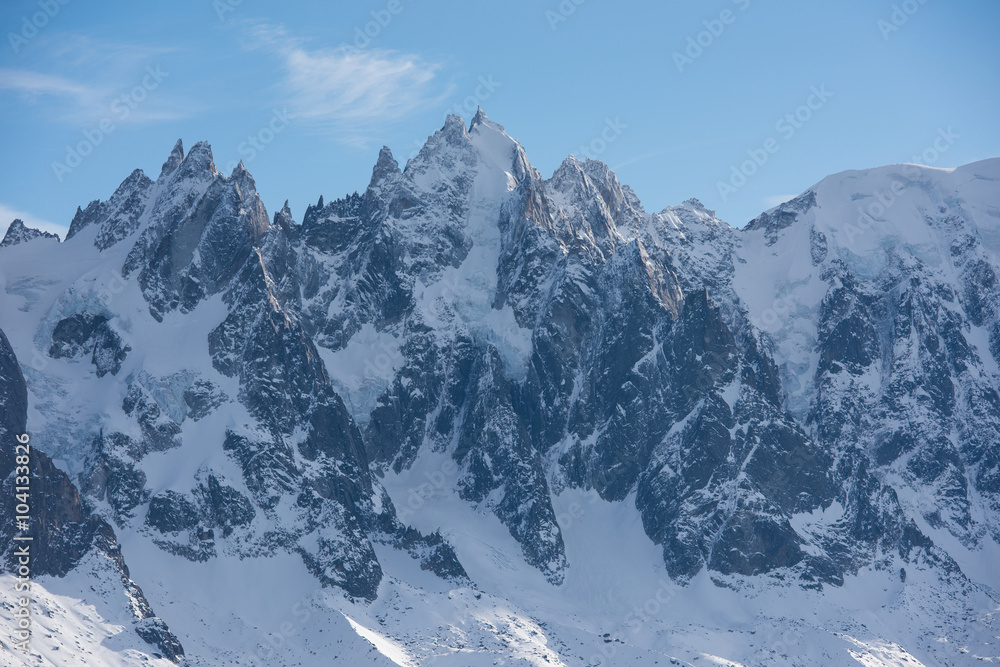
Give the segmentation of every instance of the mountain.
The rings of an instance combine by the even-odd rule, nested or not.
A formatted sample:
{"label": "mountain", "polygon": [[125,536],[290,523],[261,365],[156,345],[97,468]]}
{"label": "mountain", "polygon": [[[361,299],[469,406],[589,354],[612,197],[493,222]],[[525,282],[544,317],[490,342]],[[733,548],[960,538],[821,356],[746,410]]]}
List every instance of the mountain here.
{"label": "mountain", "polygon": [[[176,145],[154,181],[137,169],[108,198],[79,209],[61,244],[19,231],[0,251],[0,309],[10,346],[0,392],[37,449],[36,529],[51,534],[36,579],[35,650],[92,653],[95,665],[168,660],[194,665],[251,664],[501,664],[956,664],[1000,656],[992,617],[1000,606],[993,567],[1000,552],[1000,263],[1000,159],[949,170],[903,165],[835,175],[737,230],[695,200],[651,214],[604,163],[569,157],[548,180],[532,167],[523,148],[481,110],[469,125],[452,115],[403,168],[383,147],[365,192],[308,207],[298,223],[287,204],[270,218],[244,165],[219,173],[208,144]],[[133,599],[132,617],[111,603]]]}
{"label": "mountain", "polygon": [[0,243],[0,247],[6,247],[38,238],[43,238],[59,240],[58,235],[36,229],[31,227],[27,227],[21,219],[15,219],[7,229],[3,239]]}

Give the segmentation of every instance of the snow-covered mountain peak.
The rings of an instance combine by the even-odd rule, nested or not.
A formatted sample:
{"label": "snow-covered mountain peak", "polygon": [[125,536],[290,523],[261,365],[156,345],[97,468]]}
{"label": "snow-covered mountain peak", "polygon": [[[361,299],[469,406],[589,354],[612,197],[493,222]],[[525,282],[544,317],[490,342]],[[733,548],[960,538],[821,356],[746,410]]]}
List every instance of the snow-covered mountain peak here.
{"label": "snow-covered mountain peak", "polygon": [[480,105],[470,123],[469,130],[471,132],[478,126],[483,125],[487,125],[496,130],[502,133],[506,133],[505,128],[501,125],[491,120]]}
{"label": "snow-covered mountain peak", "polygon": [[898,164],[861,170],[849,170],[826,177],[801,195],[760,215],[746,226],[746,232],[762,231],[770,243],[775,243],[779,235],[823,234],[831,244],[857,254],[871,253],[892,244],[916,247],[951,242],[951,238],[933,220],[955,213],[987,238],[996,238],[995,229],[1000,228],[1000,216],[993,205],[982,203],[992,199],[1000,182],[1000,158],[993,158],[952,169],[946,169],[913,164]]}
{"label": "snow-covered mountain peak", "polygon": [[414,184],[423,189],[435,190],[453,183],[461,190],[472,172],[478,172],[483,167],[509,174],[516,183],[533,171],[522,148],[517,141],[510,137],[502,126],[490,120],[481,109],[468,130],[460,116],[448,115],[444,126],[430,137],[417,155],[408,162],[403,172]]}
{"label": "snow-covered mountain peak", "polygon": [[569,155],[561,164],[546,183],[549,187],[569,198],[584,201],[592,200],[596,195],[607,207],[618,225],[623,225],[643,217],[645,213],[639,200],[630,187],[621,183],[616,174],[608,165],[601,161],[588,158],[583,162],[574,155]]}
{"label": "snow-covered mountain peak", "polygon": [[206,141],[198,141],[183,158],[179,164],[176,172],[179,178],[185,178],[197,175],[205,172],[214,177],[219,173],[214,162],[211,146]]}
{"label": "snow-covered mountain peak", "polygon": [[582,180],[584,173],[582,161],[574,155],[570,153],[560,164],[547,182],[550,185],[560,191],[565,191],[568,189],[579,185]]}
{"label": "snow-covered mountain peak", "polygon": [[256,185],[255,181],[250,173],[246,168],[241,159],[229,177],[229,181],[235,183],[242,193],[247,195],[256,194]]}
{"label": "snow-covered mountain peak", "polygon": [[401,173],[398,163],[394,158],[391,151],[388,146],[383,146],[379,153],[377,161],[373,169],[369,187],[376,187],[386,178],[397,175]]}
{"label": "snow-covered mountain peak", "polygon": [[620,183],[615,173],[603,162],[589,159],[582,161],[572,155],[566,158],[544,185],[554,204],[552,227],[561,243],[568,247],[581,243],[599,256],[608,257],[622,239],[631,237],[648,216],[632,189]]}
{"label": "snow-covered mountain peak", "polygon": [[722,222],[717,216],[715,211],[707,208],[698,198],[691,198],[686,200],[680,205],[673,208],[678,209],[686,209],[692,212],[700,218],[717,223]]}
{"label": "snow-covered mountain peak", "polygon": [[0,247],[10,246],[40,238],[55,239],[57,242],[59,239],[58,235],[36,229],[25,225],[21,219],[15,219],[10,225],[7,230],[2,241],[0,241]]}

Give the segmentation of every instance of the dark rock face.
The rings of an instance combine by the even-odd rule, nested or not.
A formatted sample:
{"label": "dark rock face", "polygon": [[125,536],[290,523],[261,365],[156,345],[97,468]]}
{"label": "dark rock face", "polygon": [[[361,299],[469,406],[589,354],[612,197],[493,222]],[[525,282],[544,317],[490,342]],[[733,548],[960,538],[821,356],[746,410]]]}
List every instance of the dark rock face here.
{"label": "dark rock face", "polygon": [[819,441],[831,452],[842,452],[847,442],[870,455],[872,464],[901,478],[905,486],[933,496],[922,517],[932,528],[944,528],[970,546],[984,528],[995,536],[999,530],[989,511],[979,528],[973,518],[975,503],[981,499],[989,507],[1000,507],[995,484],[996,457],[991,454],[1000,434],[995,416],[1000,397],[984,373],[981,353],[968,340],[970,325],[988,329],[996,319],[1000,294],[993,272],[983,259],[985,252],[979,242],[961,232],[966,223],[956,216],[922,223],[966,239],[950,247],[951,260],[961,274],[960,293],[931,273],[917,270],[903,251],[893,249],[887,269],[875,279],[856,276],[846,265],[836,260],[829,262],[823,277],[832,284],[822,303],[818,345],[821,355],[815,378],[815,396],[808,420],[816,426]]}
{"label": "dark rock face", "polygon": [[[36,447],[31,447],[30,457],[31,517],[27,533],[31,536],[32,576],[45,575],[63,577],[79,565],[85,554],[96,552],[106,557],[120,576],[123,591],[132,601],[131,610],[135,617],[135,630],[144,641],[157,647],[164,656],[178,663],[184,654],[181,644],[162,620],[155,616],[139,586],[131,579],[112,527],[89,508],[67,475],[54,466],[50,458]],[[0,330],[0,441],[12,443],[15,436],[27,430],[27,390],[17,361],[5,335]],[[14,506],[5,501],[0,508],[0,535],[6,545],[2,560],[4,570],[14,574],[17,570],[17,557],[14,553],[15,517]],[[0,447],[0,489],[7,498],[14,498],[17,479],[13,446]]]}
{"label": "dark rock face", "polygon": [[[257,514],[253,504],[237,490],[220,482],[214,474],[208,473],[207,482],[193,489],[190,498],[183,494],[168,490],[154,496],[150,499],[144,523],[164,534],[184,533],[192,539],[202,540],[213,539],[217,528],[221,537],[228,537],[236,527],[245,526],[251,523]],[[202,560],[200,552],[192,552],[196,560]]]}
{"label": "dark rock face", "polygon": [[94,347],[91,360],[96,368],[97,377],[102,377],[108,374],[117,375],[131,348],[123,342],[120,336],[109,327],[105,326],[98,331],[94,341]]}
{"label": "dark rock face", "polygon": [[296,479],[300,473],[294,462],[294,454],[289,446],[276,447],[273,443],[265,441],[256,441],[229,431],[226,437],[223,447],[241,467],[245,482],[250,490],[257,505],[266,510],[272,509],[286,493],[291,493],[296,487]]}
{"label": "dark rock face", "polygon": [[89,355],[99,378],[109,373],[116,376],[131,349],[111,326],[107,316],[88,313],[79,313],[61,320],[57,323],[52,334],[52,343],[49,349],[49,355],[54,358],[73,358]]}
{"label": "dark rock face", "polygon": [[220,528],[224,537],[228,536],[232,531],[234,527],[243,526],[251,523],[256,516],[256,512],[251,502],[238,491],[232,487],[221,484],[215,475],[208,474],[207,488],[204,484],[198,488],[196,492],[204,509],[207,525]]}
{"label": "dark rock face", "polygon": [[163,656],[174,662],[179,662],[184,656],[184,650],[177,638],[160,618],[153,616],[140,620],[135,627],[136,632],[144,641],[159,648]]}
{"label": "dark rock face", "polygon": [[80,479],[81,490],[86,494],[98,500],[106,501],[112,510],[114,519],[121,525],[133,515],[133,510],[147,501],[146,476],[141,467],[136,464],[140,448],[133,440],[124,434],[115,433],[105,436],[102,432],[93,443],[93,454],[85,460],[85,470]]}
{"label": "dark rock face", "polygon": [[52,337],[53,342],[48,354],[54,358],[77,357],[92,351],[94,342],[99,330],[109,321],[105,316],[81,313],[62,320],[55,327]]}
{"label": "dark rock face", "polygon": [[[335,351],[364,325],[393,334],[400,342],[400,368],[365,418],[364,439],[373,463],[399,471],[427,449],[448,451],[460,468],[455,483],[461,497],[492,510],[522,545],[526,559],[558,584],[565,564],[562,536],[548,497],[566,486],[594,489],[607,500],[621,501],[633,495],[648,535],[662,546],[670,574],[686,580],[705,567],[722,573],[748,575],[791,569],[805,582],[837,583],[876,553],[871,534],[861,547],[847,530],[824,538],[825,553],[816,556],[790,523],[791,516],[843,505],[851,517],[869,503],[886,530],[895,509],[863,464],[848,470],[785,409],[780,373],[731,286],[737,235],[695,200],[649,217],[633,194],[600,162],[567,160],[549,181],[542,180],[515,148],[508,173],[517,181],[497,212],[500,260],[464,283],[447,283],[440,301],[452,331],[442,337],[413,296],[415,281],[434,281],[428,264],[404,259],[416,255],[402,229],[417,228],[434,249],[437,266],[459,266],[476,247],[458,222],[468,209],[462,197],[480,160],[470,144],[492,125],[487,119],[468,130],[449,122],[402,174],[384,149],[366,193],[310,208],[293,243],[305,304],[302,327]],[[879,356],[877,335],[861,314],[869,305],[851,297],[850,282],[829,297],[831,316],[821,326],[829,332],[820,367],[824,372],[859,373]],[[474,296],[476,281],[495,285],[493,308],[512,308],[518,329],[487,339],[459,317],[462,304]],[[753,222],[748,229],[764,229],[769,244],[818,204],[811,191]],[[523,375],[515,372],[501,344],[512,335],[527,335],[531,350]],[[816,266],[831,254],[825,234],[813,233],[808,253]],[[869,495],[850,504],[840,485],[871,486]],[[424,174],[456,171],[458,175],[428,184]],[[337,300],[347,305],[332,320],[326,315]],[[321,266],[329,267],[336,279],[322,280]],[[431,211],[438,212],[437,225],[427,226]]]}
{"label": "dark rock face", "polygon": [[[816,193],[811,190],[789,201],[782,204],[772,211],[761,215],[748,223],[745,229],[749,231],[764,230],[768,242],[773,245],[777,240],[779,233],[793,224],[805,213],[816,206]],[[815,256],[822,254],[823,242],[818,236],[813,245],[816,249]]]}
{"label": "dark rock face", "polygon": [[151,498],[145,520],[147,524],[164,533],[185,531],[195,528],[199,523],[199,514],[197,508],[183,495],[173,491],[166,491]]}

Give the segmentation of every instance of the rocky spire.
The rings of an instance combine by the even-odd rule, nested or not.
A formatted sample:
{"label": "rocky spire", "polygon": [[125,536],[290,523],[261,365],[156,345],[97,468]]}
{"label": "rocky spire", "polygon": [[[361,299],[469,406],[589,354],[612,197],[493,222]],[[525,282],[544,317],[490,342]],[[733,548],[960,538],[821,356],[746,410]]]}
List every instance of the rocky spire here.
{"label": "rocky spire", "polygon": [[168,158],[163,164],[161,168],[160,178],[161,178],[173,172],[180,164],[184,159],[184,152],[182,140],[178,139]]}
{"label": "rocky spire", "polygon": [[387,177],[391,175],[400,173],[399,165],[392,155],[391,151],[387,146],[383,146],[379,154],[377,162],[373,170],[370,186],[375,186]]}
{"label": "rocky spire", "polygon": [[476,127],[481,125],[493,128],[501,132],[505,132],[505,128],[497,123],[491,120],[480,105],[470,124],[469,132],[472,132]]}
{"label": "rocky spire", "polygon": [[287,233],[292,231],[292,227],[294,222],[288,200],[286,199],[281,210],[274,214],[274,226],[278,227]]}

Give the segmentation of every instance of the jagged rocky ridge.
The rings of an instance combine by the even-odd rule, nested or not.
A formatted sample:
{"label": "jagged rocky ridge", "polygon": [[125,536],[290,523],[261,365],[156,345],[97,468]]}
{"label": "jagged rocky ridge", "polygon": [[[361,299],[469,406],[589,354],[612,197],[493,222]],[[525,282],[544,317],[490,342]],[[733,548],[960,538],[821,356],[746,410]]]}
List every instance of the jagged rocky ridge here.
{"label": "jagged rocky ridge", "polygon": [[25,225],[23,221],[19,219],[15,219],[6,230],[3,240],[0,243],[0,247],[5,247],[14,245],[39,238],[43,238],[59,240],[58,235],[36,229]]}
{"label": "jagged rocky ridge", "polygon": [[[166,552],[201,563],[223,553],[255,558],[286,550],[297,554],[321,583],[368,601],[377,595],[383,574],[375,547],[388,544],[444,578],[469,581],[453,549],[439,534],[422,535],[404,523],[411,508],[395,508],[379,479],[433,453],[449,457],[458,472],[445,481],[461,498],[496,516],[521,546],[525,559],[558,586],[570,566],[551,497],[569,488],[593,490],[606,500],[634,505],[671,578],[684,583],[705,569],[722,577],[763,575],[813,588],[838,584],[861,568],[933,568],[961,587],[965,575],[933,536],[941,528],[970,548],[998,537],[998,299],[995,255],[977,221],[984,219],[920,169],[911,181],[934,205],[904,215],[933,229],[949,270],[926,276],[927,252],[870,224],[860,236],[892,260],[874,268],[851,261],[847,222],[832,204],[852,197],[820,186],[735,231],[694,199],[651,215],[603,163],[569,157],[548,180],[533,169],[520,145],[480,111],[469,126],[453,115],[402,170],[384,147],[364,193],[309,207],[298,225],[287,205],[270,220],[242,163],[228,178],[216,170],[208,144],[174,148],[155,182],[136,170],[109,199],[77,210],[66,243],[94,256],[93,269],[56,297],[32,336],[46,359],[27,378],[46,387],[46,363],[83,364],[116,398],[106,413],[75,427],[76,446],[49,440],[90,503],[110,521],[135,528]],[[171,365],[143,363],[158,351],[136,332],[184,326],[183,355]],[[150,480],[165,455],[184,463],[167,488]],[[747,280],[771,255],[796,258],[791,267],[774,261],[767,279]],[[996,183],[980,176],[980,200],[996,202]],[[808,299],[783,297],[808,283]],[[13,285],[27,296],[43,291],[34,285]]]}

